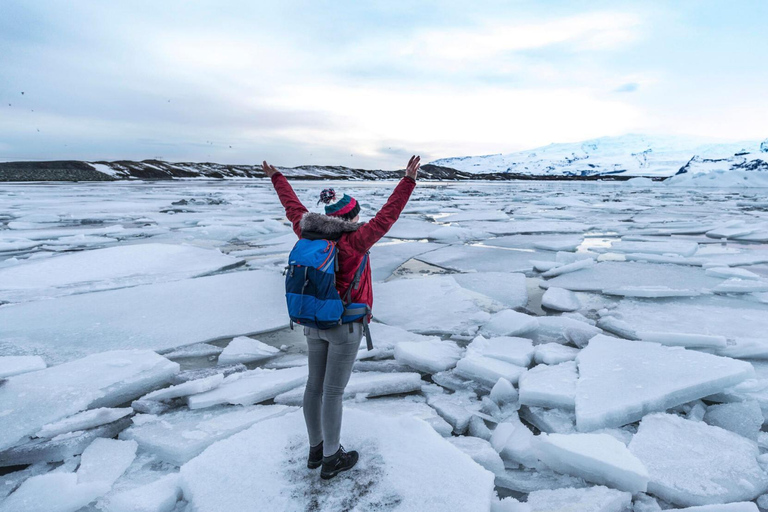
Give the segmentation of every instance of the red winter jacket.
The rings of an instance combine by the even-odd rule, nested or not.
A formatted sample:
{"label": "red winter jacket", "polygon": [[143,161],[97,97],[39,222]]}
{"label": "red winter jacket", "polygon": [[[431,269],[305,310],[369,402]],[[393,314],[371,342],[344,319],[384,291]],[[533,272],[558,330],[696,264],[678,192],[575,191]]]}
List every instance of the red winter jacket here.
{"label": "red winter jacket", "polygon": [[[400,181],[386,203],[369,222],[356,224],[337,218],[325,216],[320,217],[330,220],[329,224],[340,225],[343,232],[337,242],[339,269],[336,275],[336,288],[343,299],[366,252],[391,229],[406,205],[416,184],[415,180],[409,177],[404,177]],[[285,176],[278,172],[273,175],[271,179],[276,191],[296,234],[301,238],[302,229],[301,222],[308,210],[300,201]],[[369,258],[361,278],[358,289],[351,292],[350,302],[368,304],[372,309],[373,303],[372,278]]]}

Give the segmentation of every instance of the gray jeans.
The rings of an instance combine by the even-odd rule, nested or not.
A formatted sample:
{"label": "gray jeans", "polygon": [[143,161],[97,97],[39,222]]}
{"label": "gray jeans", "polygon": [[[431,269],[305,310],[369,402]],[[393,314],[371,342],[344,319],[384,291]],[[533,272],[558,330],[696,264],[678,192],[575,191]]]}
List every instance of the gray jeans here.
{"label": "gray jeans", "polygon": [[322,440],[324,456],[331,456],[339,450],[342,415],[342,402],[344,390],[349,380],[363,334],[363,327],[361,323],[355,322],[324,330],[303,327],[308,346],[308,379],[303,401],[303,411],[307,428],[310,446],[317,446]]}

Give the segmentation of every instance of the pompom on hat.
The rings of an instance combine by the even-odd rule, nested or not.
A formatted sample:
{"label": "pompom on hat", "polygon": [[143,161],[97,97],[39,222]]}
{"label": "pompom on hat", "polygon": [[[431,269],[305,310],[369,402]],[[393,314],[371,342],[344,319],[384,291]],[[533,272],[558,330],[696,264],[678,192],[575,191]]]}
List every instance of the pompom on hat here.
{"label": "pompom on hat", "polygon": [[357,201],[351,195],[343,194],[339,198],[334,189],[331,188],[322,190],[318,203],[325,203],[325,215],[340,217],[346,220],[351,220],[360,213],[360,207]]}

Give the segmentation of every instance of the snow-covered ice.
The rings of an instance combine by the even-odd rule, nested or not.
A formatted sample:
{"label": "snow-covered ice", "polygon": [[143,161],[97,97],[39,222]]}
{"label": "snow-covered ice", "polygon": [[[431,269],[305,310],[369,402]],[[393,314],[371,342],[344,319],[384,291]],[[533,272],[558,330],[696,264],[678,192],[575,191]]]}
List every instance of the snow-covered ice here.
{"label": "snow-covered ice", "polygon": [[456,364],[456,373],[464,378],[471,379],[491,389],[495,385],[499,378],[504,378],[512,383],[517,383],[521,376],[526,372],[526,368],[498,359],[481,355],[473,354],[468,354]]}
{"label": "snow-covered ice", "polygon": [[225,376],[222,374],[216,374],[211,376],[195,380],[190,380],[184,383],[157,390],[146,395],[140,398],[144,400],[163,401],[186,396],[202,393],[214,389],[223,383]]}
{"label": "snow-covered ice", "polygon": [[581,306],[577,296],[569,290],[556,287],[549,287],[542,297],[542,305],[550,309],[557,311],[569,312],[578,310]]}
{"label": "snow-covered ice", "polygon": [[45,425],[34,435],[41,438],[52,438],[61,434],[93,428],[112,422],[129,415],[133,414],[133,409],[129,408],[96,408],[79,413],[59,421]]}
{"label": "snow-covered ice", "polygon": [[[360,449],[361,457],[357,465],[343,477],[324,482],[305,466],[308,443],[302,413],[294,413],[257,424],[245,431],[213,445],[201,455],[184,465],[181,470],[183,495],[195,509],[211,512],[245,510],[257,502],[261,508],[273,510],[302,511],[309,507],[318,510],[362,510],[385,507],[424,511],[465,510],[490,510],[493,493],[494,475],[439,435],[423,421],[407,417],[393,418],[352,410],[345,412],[342,442],[347,449]],[[440,492],[424,492],[431,489]]]}
{"label": "snow-covered ice", "polygon": [[468,354],[475,354],[505,361],[521,367],[528,367],[531,363],[534,353],[534,347],[532,341],[525,338],[502,336],[490,338],[485,338],[482,336],[477,336],[467,347]]}
{"label": "snow-covered ice", "polygon": [[549,512],[571,510],[582,512],[623,512],[631,505],[632,495],[628,492],[624,492],[602,486],[583,488],[567,488],[535,491],[530,494],[527,502],[530,507],[531,512]]}
{"label": "snow-covered ice", "polygon": [[509,309],[505,309],[492,315],[482,328],[482,332],[492,336],[515,336],[528,333],[537,329],[539,325],[539,321],[536,317],[522,313]]}

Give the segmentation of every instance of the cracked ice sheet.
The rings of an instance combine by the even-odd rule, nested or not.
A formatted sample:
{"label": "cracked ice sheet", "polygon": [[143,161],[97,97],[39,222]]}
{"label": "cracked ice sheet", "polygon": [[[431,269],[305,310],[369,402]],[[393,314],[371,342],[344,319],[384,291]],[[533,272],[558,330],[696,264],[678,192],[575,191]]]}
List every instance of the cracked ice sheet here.
{"label": "cracked ice sheet", "polygon": [[414,257],[434,250],[443,247],[443,245],[434,243],[404,242],[401,243],[395,242],[389,243],[377,243],[371,250],[371,260],[372,277],[373,281],[383,281],[390,277],[399,266]]}
{"label": "cracked ice sheet", "polygon": [[[452,276],[434,276],[404,278],[374,285],[375,306],[374,313],[376,320],[422,334],[435,334],[474,333],[480,324],[487,322],[490,317],[489,311],[500,310],[503,306],[490,298],[461,287]],[[434,308],[439,303],[440,309]]]}
{"label": "cracked ice sheet", "polygon": [[226,337],[267,332],[286,327],[289,323],[285,308],[283,277],[279,273],[266,271],[243,271],[193,279],[78,295],[0,307],[0,346],[8,352],[40,354],[49,363],[67,361],[92,353],[119,348],[132,348],[160,350]]}
{"label": "cracked ice sheet", "polygon": [[590,267],[555,277],[541,283],[542,288],[547,288],[552,286],[575,291],[584,291],[599,292],[605,289],[618,289],[632,287],[665,287],[682,290],[703,291],[709,290],[722,283],[722,279],[706,275],[704,269],[685,266],[634,262],[620,262],[604,261]]}
{"label": "cracked ice sheet", "polygon": [[115,351],[101,353],[43,370],[11,377],[0,388],[0,450],[13,446],[25,436],[36,433],[46,424],[55,422],[89,408],[114,406],[140,396],[152,388],[165,383],[180,369],[178,365],[150,351]]}
{"label": "cracked ice sheet", "polygon": [[552,251],[575,251],[584,239],[582,236],[562,235],[513,235],[511,236],[505,236],[489,239],[482,242],[486,245],[498,247],[526,249],[534,249]]}
{"label": "cracked ice sheet", "polygon": [[618,317],[638,333],[647,332],[723,336],[730,340],[728,348],[718,349],[718,353],[735,357],[747,357],[768,358],[768,305],[731,297],[709,296],[686,299],[650,300],[623,299],[610,311],[610,315]]}
{"label": "cracked ice sheet", "polygon": [[345,413],[343,438],[347,449],[359,449],[362,455],[357,465],[343,477],[326,482],[320,480],[313,471],[306,468],[306,428],[301,413],[293,413],[257,424],[245,431],[211,446],[205,452],[182,467],[181,472],[184,495],[195,509],[210,512],[246,510],[256,502],[266,510],[303,511],[309,509],[347,511],[386,507],[425,512],[451,510],[489,510],[494,496],[494,476],[436,433],[426,422],[408,417],[391,418],[350,409]]}
{"label": "cracked ice sheet", "polygon": [[555,255],[551,252],[536,252],[525,250],[515,250],[475,245],[452,245],[419,256],[415,259],[437,266],[462,272],[491,272],[495,271],[516,272],[529,272],[534,269],[531,260],[542,261],[554,261]]}
{"label": "cracked ice sheet", "polygon": [[239,260],[215,250],[208,250],[190,246],[152,243],[144,243],[84,251],[17,265],[0,270],[0,300],[14,302],[138,285],[178,280],[207,274],[237,264]]}

